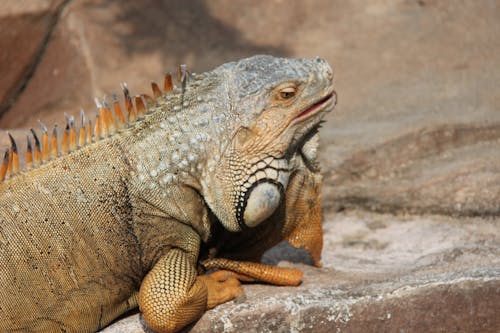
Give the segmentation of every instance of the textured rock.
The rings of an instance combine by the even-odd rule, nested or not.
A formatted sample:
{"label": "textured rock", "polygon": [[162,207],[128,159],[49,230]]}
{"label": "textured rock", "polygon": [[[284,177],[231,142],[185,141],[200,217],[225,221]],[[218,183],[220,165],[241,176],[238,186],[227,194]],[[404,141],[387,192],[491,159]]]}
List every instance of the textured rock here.
{"label": "textured rock", "polygon": [[0,12],[0,62],[3,66],[0,66],[0,116],[17,101],[18,96],[23,93],[24,89],[44,51],[45,45],[49,39],[55,16],[57,16],[57,9],[63,1],[53,1],[43,0],[34,2],[30,1],[4,0]]}
{"label": "textured rock", "polygon": [[325,173],[329,187],[326,191],[326,204],[337,210],[348,208],[361,208],[386,212],[407,211],[426,214],[431,213],[476,216],[500,216],[500,210],[500,134],[500,123],[485,125],[444,125],[421,129],[390,140],[368,149],[355,152],[347,159],[335,167],[326,168]]}

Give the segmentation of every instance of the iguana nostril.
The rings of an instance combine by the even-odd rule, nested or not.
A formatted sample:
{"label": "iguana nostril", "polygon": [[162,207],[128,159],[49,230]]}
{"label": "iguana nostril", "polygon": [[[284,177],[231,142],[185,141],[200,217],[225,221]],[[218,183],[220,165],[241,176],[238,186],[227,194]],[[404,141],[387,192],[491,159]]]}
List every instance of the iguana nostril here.
{"label": "iguana nostril", "polygon": [[256,226],[272,215],[277,208],[281,200],[281,195],[277,185],[270,183],[261,183],[252,189],[248,198],[244,213],[244,222],[248,227],[252,227]]}

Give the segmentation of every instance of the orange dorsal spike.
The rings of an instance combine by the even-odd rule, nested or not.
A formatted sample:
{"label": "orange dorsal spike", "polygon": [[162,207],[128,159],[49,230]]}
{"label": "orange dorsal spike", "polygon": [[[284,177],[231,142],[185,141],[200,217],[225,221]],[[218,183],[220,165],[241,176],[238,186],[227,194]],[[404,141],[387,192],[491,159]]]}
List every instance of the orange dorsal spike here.
{"label": "orange dorsal spike", "polygon": [[42,130],[42,134],[41,147],[42,151],[41,152],[41,156],[42,162],[50,160],[49,159],[49,141],[48,132],[46,126],[40,121],[39,120]]}
{"label": "orange dorsal spike", "polygon": [[12,154],[13,156],[12,161],[12,169],[11,167],[12,174],[17,174],[19,171],[19,158],[17,150],[15,152],[13,149]]}
{"label": "orange dorsal spike", "polygon": [[0,167],[0,181],[1,181],[5,180],[8,168],[9,168],[9,161],[10,155],[9,150],[8,148],[5,152],[4,157],[2,161],[2,163]]}
{"label": "orange dorsal spike", "polygon": [[81,107],[80,112],[80,127],[78,130],[78,147],[82,147],[85,146],[86,142],[86,135],[87,133],[85,115],[83,110]]}
{"label": "orange dorsal spike", "polygon": [[109,135],[114,135],[112,134],[116,133],[116,126],[111,109],[107,106],[105,104],[104,111],[104,119],[107,125]]}
{"label": "orange dorsal spike", "polygon": [[153,93],[153,95],[156,101],[159,101],[162,97],[162,93],[157,83],[152,81],[151,84],[152,89]]}
{"label": "orange dorsal spike", "polygon": [[66,154],[75,150],[76,148],[76,132],[74,126],[71,125],[71,119],[68,119],[62,139],[61,144],[61,152],[62,154]]}
{"label": "orange dorsal spike", "polygon": [[16,143],[13,137],[8,133],[9,138],[11,142],[11,145],[9,157],[9,169],[12,175],[18,173],[19,169],[19,159],[17,147]]}
{"label": "orange dorsal spike", "polygon": [[170,73],[166,73],[164,79],[164,92],[167,93],[171,93],[173,90],[173,86],[172,77]]}
{"label": "orange dorsal spike", "polygon": [[71,152],[76,150],[77,148],[77,135],[76,130],[74,124],[74,119],[75,118],[71,117],[69,119],[69,151]]}
{"label": "orange dorsal spike", "polygon": [[78,147],[80,148],[84,146],[85,146],[86,142],[86,127],[83,126],[79,128],[78,132]]}
{"label": "orange dorsal spike", "polygon": [[117,128],[119,129],[123,129],[125,126],[125,118],[124,118],[120,103],[119,103],[118,99],[115,94],[113,97],[113,110],[115,114],[117,122]]}
{"label": "orange dorsal spike", "polygon": [[[106,120],[104,109],[100,109],[99,113],[100,129],[100,138],[104,138],[108,136],[109,134],[109,128],[107,123]],[[96,125],[97,123],[97,117],[96,119]]]}
{"label": "orange dorsal spike", "polygon": [[26,161],[27,167],[28,169],[34,167],[33,160],[33,149],[32,142],[28,134],[27,139],[27,144]]}
{"label": "orange dorsal spike", "polygon": [[129,109],[128,118],[128,120],[129,124],[133,123],[137,120],[137,116],[132,104],[129,105],[131,105]]}
{"label": "orange dorsal spike", "polygon": [[137,120],[137,116],[133,106],[129,91],[127,86],[126,83],[123,83],[122,86],[125,102],[125,108],[127,112],[128,118],[128,122],[129,124],[133,123]]}
{"label": "orange dorsal spike", "polygon": [[41,164],[41,145],[37,135],[36,136],[36,132],[32,129],[30,129],[31,132],[34,138],[35,142],[34,152],[33,157],[33,164],[34,166],[40,164]]}
{"label": "orange dorsal spike", "polygon": [[[53,159],[57,158],[58,154],[58,140],[57,135],[58,137],[57,129],[57,125],[55,125],[53,130],[51,139],[50,144],[50,157]],[[64,133],[63,136],[63,140],[61,141],[64,141]],[[64,152],[63,153],[67,152],[67,150]],[[61,147],[62,149],[64,148],[62,147]]]}
{"label": "orange dorsal spike", "polygon": [[139,119],[144,117],[146,113],[146,109],[145,105],[141,96],[137,95],[136,97],[135,95],[135,102],[137,113],[137,115]]}
{"label": "orange dorsal spike", "polygon": [[8,161],[7,166],[8,164],[8,172],[9,170],[11,177],[12,175],[12,162],[13,156],[12,151],[13,150],[9,149]]}
{"label": "orange dorsal spike", "polygon": [[146,105],[148,109],[153,107],[156,106],[156,102],[151,96],[146,94],[143,94],[141,95],[146,103]]}
{"label": "orange dorsal spike", "polygon": [[102,131],[101,128],[102,123],[101,125],[100,115],[98,114],[97,113],[95,120],[93,138],[94,136],[94,141],[98,141],[101,136]]}
{"label": "orange dorsal spike", "polygon": [[[103,106],[97,98],[94,99],[94,100],[98,110],[98,116],[96,116],[95,131],[96,136],[103,138],[107,137],[109,132],[108,127],[106,120],[104,108]],[[97,128],[98,126],[99,130],[98,132]]]}
{"label": "orange dorsal spike", "polygon": [[87,144],[91,143],[94,138],[92,137],[94,136],[92,130],[93,130],[92,123],[92,122],[89,118],[88,122],[86,138],[86,144]]}
{"label": "orange dorsal spike", "polygon": [[68,153],[69,151],[69,123],[67,123],[64,131],[63,132],[61,142],[61,154],[64,155]]}

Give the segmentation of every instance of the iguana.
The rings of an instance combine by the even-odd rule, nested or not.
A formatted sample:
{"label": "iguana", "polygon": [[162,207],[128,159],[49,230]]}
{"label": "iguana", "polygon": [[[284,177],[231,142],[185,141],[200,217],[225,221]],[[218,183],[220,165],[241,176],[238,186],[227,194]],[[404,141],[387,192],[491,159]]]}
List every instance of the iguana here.
{"label": "iguana", "polygon": [[100,329],[125,312],[138,306],[147,325],[159,332],[174,332],[197,320],[206,310],[243,294],[240,281],[261,281],[279,285],[298,285],[303,277],[300,270],[260,264],[262,252],[284,239],[296,247],[305,247],[318,267],[322,245],[320,197],[321,178],[316,158],[320,121],[336,102],[331,67],[322,59],[290,59],[267,56],[254,57],[228,63],[202,74],[192,74],[181,66],[179,83],[173,84],[171,75],[165,75],[164,92],[153,82],[153,98],[143,94],[132,98],[124,85],[124,110],[116,98],[112,103],[97,101],[98,111],[95,122],[87,121],[82,111],[81,127],[70,116],[62,133],[55,130],[51,136],[43,124],[41,135],[33,130],[28,139],[25,171],[20,171],[18,150],[14,138],[0,168],[0,332],[92,332]]}

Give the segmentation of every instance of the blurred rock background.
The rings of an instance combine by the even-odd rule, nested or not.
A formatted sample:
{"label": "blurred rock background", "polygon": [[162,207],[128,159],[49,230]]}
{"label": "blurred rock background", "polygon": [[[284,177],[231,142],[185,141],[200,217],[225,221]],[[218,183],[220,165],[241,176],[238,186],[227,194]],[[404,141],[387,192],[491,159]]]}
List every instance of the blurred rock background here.
{"label": "blurred rock background", "polygon": [[[313,0],[309,1],[149,0],[3,0],[0,9],[0,129],[9,129],[24,144],[26,130],[42,119],[47,125],[64,122],[63,112],[76,116],[80,107],[93,111],[93,97],[120,91],[118,83],[126,81],[133,93],[148,91],[150,79],[160,81],[164,72],[173,71],[183,62],[194,72],[205,71],[227,61],[261,53],[292,57],[322,56],[334,66],[339,103],[322,129],[321,159],[324,176],[325,248],[323,255],[324,268],[317,270],[295,263],[306,270],[304,284],[297,289],[253,285],[246,287],[247,299],[239,304],[229,303],[210,311],[192,328],[193,332],[287,331],[316,332],[350,331],[419,332],[425,331],[468,332],[495,332],[500,323],[500,178],[500,1],[371,0],[363,1]],[[301,256],[283,246],[269,253],[267,261],[303,261]],[[143,327],[134,315],[106,331],[142,332]],[[0,132],[0,146],[6,147],[8,137]]]}

